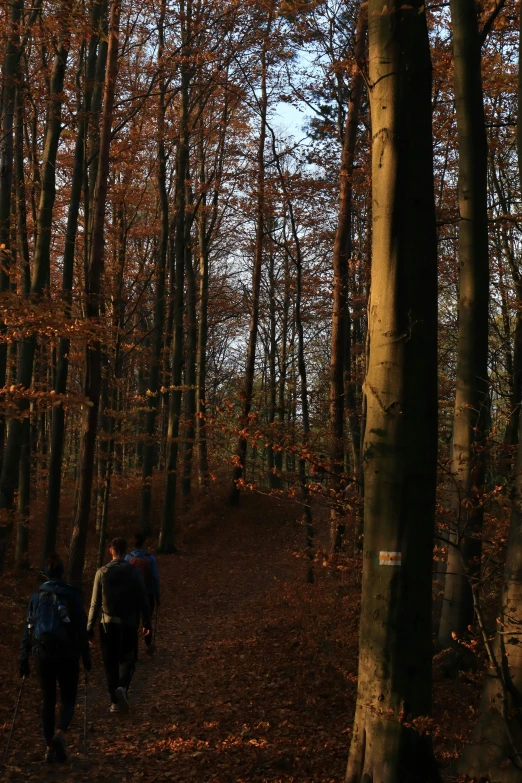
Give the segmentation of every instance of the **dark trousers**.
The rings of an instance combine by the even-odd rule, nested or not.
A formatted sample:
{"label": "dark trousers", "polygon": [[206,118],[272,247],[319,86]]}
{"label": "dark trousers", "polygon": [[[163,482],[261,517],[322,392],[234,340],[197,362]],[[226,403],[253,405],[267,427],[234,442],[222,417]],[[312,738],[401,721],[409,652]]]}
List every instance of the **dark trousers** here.
{"label": "dark trousers", "polygon": [[35,657],[35,670],[41,687],[43,698],[42,717],[43,729],[46,742],[49,746],[55,732],[56,685],[58,684],[60,690],[61,708],[58,723],[58,730],[67,731],[73,716],[76,702],[79,676],[79,659],[47,659]]}
{"label": "dark trousers", "polygon": [[[153,593],[147,595],[150,607],[151,621],[154,615],[155,601],[155,596]],[[146,646],[150,646],[152,642],[152,629],[151,633],[145,636],[145,642]]]}
{"label": "dark trousers", "polygon": [[100,635],[102,655],[111,702],[116,703],[115,692],[118,687],[129,688],[135,668],[138,642],[138,629],[134,627],[115,623],[109,623],[100,626]]}

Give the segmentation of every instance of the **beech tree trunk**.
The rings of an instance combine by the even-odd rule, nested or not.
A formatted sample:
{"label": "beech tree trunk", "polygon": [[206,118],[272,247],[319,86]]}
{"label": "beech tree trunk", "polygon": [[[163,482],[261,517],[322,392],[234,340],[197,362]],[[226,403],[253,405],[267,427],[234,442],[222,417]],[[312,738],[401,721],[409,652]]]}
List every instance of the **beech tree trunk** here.
{"label": "beech tree trunk", "polygon": [[252,404],[254,381],[256,351],[259,321],[259,308],[265,227],[264,222],[265,200],[265,150],[268,97],[267,92],[267,52],[274,11],[273,4],[271,2],[261,53],[261,80],[260,97],[258,101],[260,117],[260,128],[257,152],[256,234],[252,281],[252,297],[246,367],[241,403],[240,433],[236,450],[232,479],[230,502],[232,506],[238,506],[240,498],[240,483],[246,470],[247,440],[244,433],[248,425]]}
{"label": "beech tree trunk", "polygon": [[[14,161],[14,175],[16,210],[16,245],[18,252],[22,295],[27,298],[30,292],[31,276],[29,250],[27,239],[27,233],[25,199],[23,134],[23,86],[19,83],[16,93],[16,105]],[[23,420],[22,435],[22,443],[19,473],[18,496],[17,509],[18,513],[15,561],[18,566],[28,565],[29,532],[31,493],[31,420],[29,415]],[[16,362],[16,342],[12,344],[14,351],[13,368]]]}
{"label": "beech tree trunk", "polygon": [[[104,260],[104,233],[109,171],[109,161],[115,89],[118,66],[119,26],[121,5],[120,0],[111,0],[107,65],[105,83],[98,172],[94,202],[93,229],[89,269],[86,314],[95,323],[100,315],[100,299]],[[91,503],[95,450],[101,383],[102,349],[99,336],[95,336],[86,350],[85,396],[87,400],[82,441],[82,452],[77,507],[75,513],[71,544],[69,566],[69,579],[73,584],[80,585],[82,579]]]}
{"label": "beech tree trunk", "polygon": [[[456,774],[486,779],[493,783],[522,783],[522,649],[520,635],[522,596],[522,418],[518,414],[517,453],[510,525],[507,546],[501,597],[501,605],[495,639],[487,644],[488,666],[477,723],[472,732],[470,743],[464,749],[455,766]],[[519,173],[522,180],[522,113],[520,100],[517,128],[517,146]],[[522,54],[522,6],[520,10],[519,53]],[[522,99],[522,67],[519,62],[519,99]],[[515,286],[520,285],[518,270],[513,270]],[[517,328],[521,319],[517,313]],[[519,298],[519,287],[515,289]]]}
{"label": "beech tree trunk", "polygon": [[[63,5],[60,11],[59,22],[61,28],[59,32],[49,87],[48,118],[46,126],[42,166],[42,183],[37,220],[37,234],[34,257],[30,293],[31,298],[37,299],[41,297],[49,279],[51,238],[56,177],[55,167],[59,140],[62,128],[61,121],[61,113],[65,72],[70,43],[68,26],[70,22],[68,6]],[[0,508],[13,509],[15,491],[17,487],[23,435],[23,419],[27,414],[29,406],[29,398],[21,398],[18,403],[19,415],[10,421],[0,477]],[[25,389],[29,389],[32,382],[34,361],[36,346],[36,335],[31,335],[20,341],[16,383]]]}
{"label": "beech tree trunk", "polygon": [[480,565],[482,524],[483,520],[482,497],[484,478],[484,457],[481,448],[487,426],[488,412],[488,315],[489,285],[487,209],[487,145],[481,75],[481,49],[475,0],[450,0],[453,31],[454,83],[459,153],[459,283],[457,373],[452,448],[452,465],[453,483],[451,505],[454,510],[455,522],[450,532],[443,605],[439,631],[439,643],[443,648],[453,644],[453,633],[460,637],[473,622],[474,613],[471,581],[478,576]]}
{"label": "beech tree trunk", "polygon": [[[145,440],[143,453],[140,528],[150,534],[151,527],[152,475],[157,449],[157,441],[154,437],[158,411],[161,403],[160,386],[165,310],[165,282],[167,261],[169,217],[166,177],[165,124],[165,95],[166,87],[164,77],[160,81],[158,112],[158,194],[160,210],[160,233],[156,265],[156,289],[154,319],[154,327],[152,335],[152,351],[147,393],[147,402],[148,408],[145,421]],[[158,49],[158,62],[160,70],[163,66],[164,40],[165,0],[162,0],[158,25],[159,44]]]}
{"label": "beech tree trunk", "polygon": [[[487,642],[488,665],[478,718],[471,735],[470,743],[466,745],[454,768],[457,774],[488,781],[492,783],[522,783],[522,647],[520,640],[522,593],[522,432],[519,432],[516,466],[516,475],[510,528],[508,537],[501,598],[501,608],[497,624],[497,632],[493,642]],[[479,620],[482,626],[482,618],[479,610]]]}
{"label": "beech tree trunk", "polygon": [[[206,200],[204,196],[198,224],[199,248],[199,303],[198,326],[197,367],[196,434],[198,457],[198,475],[200,488],[208,488],[209,479],[207,443],[206,404],[206,360],[208,333],[209,264],[209,258],[207,236]],[[205,167],[203,154],[201,154],[200,171],[200,183],[205,184]]]}
{"label": "beech tree trunk", "polygon": [[[10,284],[11,248],[11,205],[14,159],[14,149],[13,145],[15,105],[17,89],[21,84],[20,62],[21,48],[20,27],[23,8],[23,0],[11,0],[9,7],[9,30],[6,40],[2,69],[2,83],[0,99],[1,118],[0,127],[0,294],[8,292]],[[0,342],[0,388],[4,388],[6,381],[7,359],[8,347],[5,339]],[[2,411],[0,415],[0,472],[2,468],[5,434],[5,416]],[[6,328],[4,323],[0,321],[0,335],[5,336]],[[8,532],[0,528],[0,538]]]}
{"label": "beech tree trunk", "polygon": [[[175,212],[175,289],[174,312],[174,334],[171,359],[172,375],[169,393],[169,412],[167,436],[167,452],[165,485],[159,541],[159,551],[166,553],[175,551],[175,528],[179,429],[182,398],[183,358],[183,341],[184,281],[186,238],[186,181],[189,163],[189,95],[190,73],[185,61],[181,67],[181,93],[179,123],[179,140],[176,179]],[[191,37],[191,1],[187,6],[187,13],[185,13],[185,4],[181,1],[180,8],[182,16],[182,44],[185,52]]]}
{"label": "beech tree trunk", "polygon": [[196,375],[197,338],[198,332],[196,302],[196,284],[191,249],[187,246],[185,256],[186,295],[186,351],[185,374],[184,436],[183,449],[183,467],[181,485],[181,496],[187,503],[191,493],[191,485],[192,463],[195,435],[196,391]]}
{"label": "beech tree trunk", "polygon": [[[353,391],[350,397],[350,407],[345,399],[347,391],[352,390],[345,384],[345,369],[349,345],[350,327],[350,316],[348,306],[349,263],[352,255],[352,183],[360,104],[362,96],[363,80],[360,67],[365,58],[365,52],[368,12],[366,2],[360,9],[356,30],[355,53],[350,90],[350,99],[346,127],[344,131],[340,177],[340,197],[338,223],[333,250],[333,269],[334,273],[330,375],[330,469],[333,488],[338,494],[341,490],[341,480],[344,468],[344,424],[345,408],[350,411],[349,420],[354,454],[359,458],[358,430]],[[340,551],[345,531],[344,511],[341,506],[331,510],[331,521],[332,547],[334,551]]]}
{"label": "beech tree trunk", "polygon": [[[88,47],[83,100],[79,109],[80,115],[75,150],[63,261],[62,292],[65,319],[69,319],[71,310],[76,242],[85,162],[85,150],[87,130],[87,117],[91,107],[93,83],[96,68],[98,45],[100,41],[99,26],[102,13],[106,8],[106,4],[93,2],[91,12],[92,29]],[[53,406],[51,425],[51,448],[49,464],[48,484],[41,563],[42,570],[47,554],[55,550],[60,508],[62,471],[65,428],[65,410],[60,400]],[[64,395],[67,390],[70,342],[68,336],[62,336],[59,342],[54,389],[57,395]],[[86,200],[89,193],[84,193]],[[81,57],[80,66],[84,63]]]}
{"label": "beech tree trunk", "polygon": [[420,728],[411,728],[411,721],[431,713],[431,614],[432,564],[437,450],[437,268],[431,113],[431,65],[425,9],[418,1],[411,6],[385,0],[369,0],[369,72],[372,130],[372,198],[373,202],[372,283],[369,311],[370,349],[366,379],[367,417],[363,451],[365,486],[365,523],[357,705],[345,783],[429,783],[438,779],[430,737]]}

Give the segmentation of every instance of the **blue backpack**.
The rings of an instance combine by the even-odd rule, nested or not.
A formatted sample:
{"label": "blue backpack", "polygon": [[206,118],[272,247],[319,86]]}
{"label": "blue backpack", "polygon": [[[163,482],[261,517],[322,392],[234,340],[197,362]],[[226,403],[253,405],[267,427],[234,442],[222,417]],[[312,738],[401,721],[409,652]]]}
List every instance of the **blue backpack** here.
{"label": "blue backpack", "polygon": [[70,631],[71,627],[71,621],[66,601],[63,596],[42,585],[33,615],[28,621],[32,634],[33,646],[37,655],[48,658],[67,657],[71,652],[72,640]]}

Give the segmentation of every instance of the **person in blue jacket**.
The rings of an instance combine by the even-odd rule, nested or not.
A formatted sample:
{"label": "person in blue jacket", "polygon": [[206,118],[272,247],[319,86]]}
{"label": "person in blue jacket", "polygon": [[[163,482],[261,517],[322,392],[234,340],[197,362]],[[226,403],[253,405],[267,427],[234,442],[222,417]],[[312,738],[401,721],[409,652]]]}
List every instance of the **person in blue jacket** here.
{"label": "person in blue jacket", "polygon": [[[134,534],[134,549],[126,556],[126,560],[140,569],[143,575],[152,618],[155,606],[159,607],[160,603],[160,582],[157,561],[155,557],[145,549],[146,536],[140,530]],[[153,640],[151,633],[145,639],[148,652]]]}
{"label": "person in blue jacket", "polygon": [[[87,634],[87,620],[80,592],[63,580],[64,567],[59,555],[51,554],[46,559],[45,573],[48,579],[31,597],[28,607],[19,660],[21,677],[30,676],[29,657],[33,655],[35,671],[42,691],[43,700],[42,715],[43,731],[46,744],[45,760],[49,762],[57,761],[64,762],[67,758],[65,736],[74,714],[79,680],[79,661],[81,656],[85,672],[90,672],[91,660]],[[56,733],[55,728],[56,684],[60,690],[61,706]]]}

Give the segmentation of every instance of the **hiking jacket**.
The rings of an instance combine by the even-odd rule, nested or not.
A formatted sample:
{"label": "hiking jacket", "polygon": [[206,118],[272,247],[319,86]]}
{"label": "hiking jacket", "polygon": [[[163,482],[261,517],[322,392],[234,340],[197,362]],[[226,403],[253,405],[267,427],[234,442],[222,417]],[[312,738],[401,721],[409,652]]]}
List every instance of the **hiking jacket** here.
{"label": "hiking jacket", "polygon": [[151,620],[150,607],[142,574],[139,568],[122,559],[112,561],[98,570],[95,577],[87,628],[87,632],[91,635],[98,620],[103,624],[114,623],[137,627],[142,616],[143,626],[147,629],[151,629]]}
{"label": "hiking jacket", "polygon": [[150,571],[151,581],[150,585],[146,585],[146,588],[148,595],[154,595],[159,601],[160,597],[160,583],[157,562],[156,558],[145,550],[135,549],[131,553],[126,555],[126,561],[130,561],[131,557],[142,558],[148,558],[150,561]]}
{"label": "hiking jacket", "polygon": [[67,631],[70,637],[70,644],[63,651],[63,658],[81,657],[85,666],[90,662],[90,654],[87,633],[87,620],[82,601],[80,591],[60,579],[46,581],[34,594],[29,601],[20,652],[20,662],[28,660],[30,655],[38,656],[38,642],[34,638],[32,627],[41,593],[46,592],[55,594],[63,599],[67,606],[70,623],[67,623]]}

